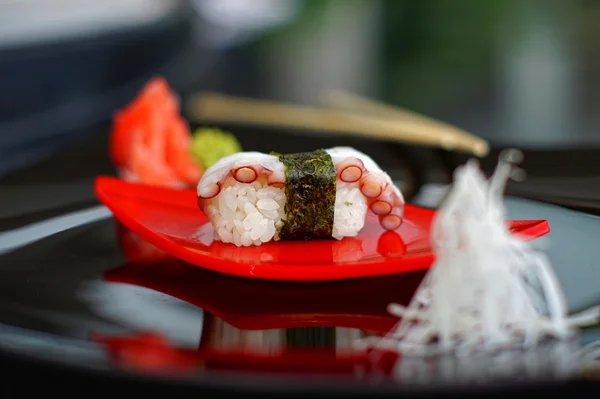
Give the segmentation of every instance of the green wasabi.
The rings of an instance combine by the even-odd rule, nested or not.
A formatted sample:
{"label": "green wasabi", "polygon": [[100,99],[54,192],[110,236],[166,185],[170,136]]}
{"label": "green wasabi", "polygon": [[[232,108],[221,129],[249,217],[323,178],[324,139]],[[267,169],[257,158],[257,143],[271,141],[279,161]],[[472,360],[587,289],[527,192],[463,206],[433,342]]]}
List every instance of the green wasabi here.
{"label": "green wasabi", "polygon": [[193,133],[190,149],[191,153],[194,159],[206,170],[220,159],[225,156],[243,151],[241,145],[233,134],[218,129],[210,128],[200,128]]}

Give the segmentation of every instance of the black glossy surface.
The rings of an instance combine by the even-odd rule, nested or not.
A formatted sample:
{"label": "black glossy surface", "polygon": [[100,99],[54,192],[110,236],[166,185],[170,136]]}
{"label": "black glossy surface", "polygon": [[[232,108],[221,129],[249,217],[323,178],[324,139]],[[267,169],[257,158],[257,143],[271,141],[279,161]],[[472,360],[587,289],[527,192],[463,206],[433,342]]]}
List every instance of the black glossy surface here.
{"label": "black glossy surface", "polygon": [[[105,281],[104,274],[128,264],[122,252],[114,221],[108,218],[55,234],[0,257],[0,336],[0,346],[15,353],[39,356],[84,367],[112,368],[106,353],[89,339],[92,333],[121,334],[150,330],[162,332],[178,348],[194,350],[201,346],[206,320],[219,321],[220,317],[203,312],[199,307],[161,292],[133,285]],[[103,152],[90,152],[90,162],[75,170],[59,161],[69,160],[69,155],[54,157],[37,166],[5,177],[0,183],[0,196],[5,202],[1,205],[0,226],[5,233],[18,226],[69,210],[82,208],[95,204],[90,184],[95,174],[112,172]],[[551,242],[548,252],[566,292],[572,310],[579,310],[600,302],[597,238],[600,234],[600,218],[551,205],[513,198],[507,200],[510,219],[548,219],[552,230],[547,240],[539,240],[539,244]],[[263,334],[261,340],[253,340],[249,345],[257,350],[281,346],[320,347],[330,348],[349,345],[350,328],[313,327],[296,329],[286,328]],[[429,204],[439,199],[439,192],[427,189],[418,200]],[[584,331],[583,342],[600,339],[600,330],[596,328]],[[239,336],[243,329],[230,325],[230,336]],[[212,284],[212,279],[199,280],[197,289],[202,291],[202,284]],[[224,292],[231,288],[225,278],[220,283]],[[391,295],[389,286],[386,292],[373,292],[372,295]],[[222,377],[205,374],[203,381],[208,377],[217,381]],[[49,176],[56,176],[57,183],[49,182]],[[98,145],[88,145],[89,149],[98,149]],[[225,333],[220,341],[224,346]],[[35,194],[36,188],[44,192]]]}

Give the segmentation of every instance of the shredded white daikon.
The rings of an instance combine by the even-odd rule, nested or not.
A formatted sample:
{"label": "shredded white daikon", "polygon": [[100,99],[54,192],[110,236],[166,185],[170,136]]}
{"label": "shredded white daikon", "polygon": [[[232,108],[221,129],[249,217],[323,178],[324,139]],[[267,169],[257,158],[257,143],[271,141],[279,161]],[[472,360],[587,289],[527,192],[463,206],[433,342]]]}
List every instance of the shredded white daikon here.
{"label": "shredded white daikon", "polygon": [[563,340],[573,336],[577,326],[598,323],[600,311],[597,307],[570,318],[564,294],[547,257],[522,238],[510,232],[506,222],[506,211],[503,203],[504,187],[514,171],[511,160],[506,157],[501,159],[492,177],[488,180],[480,170],[477,162],[473,160],[456,170],[451,191],[438,211],[432,227],[432,240],[437,260],[425,277],[408,306],[389,304],[388,311],[402,319],[385,337],[360,343],[378,349],[392,349],[406,355],[412,354],[455,353],[463,355],[481,349],[516,348],[532,348],[547,338]]}

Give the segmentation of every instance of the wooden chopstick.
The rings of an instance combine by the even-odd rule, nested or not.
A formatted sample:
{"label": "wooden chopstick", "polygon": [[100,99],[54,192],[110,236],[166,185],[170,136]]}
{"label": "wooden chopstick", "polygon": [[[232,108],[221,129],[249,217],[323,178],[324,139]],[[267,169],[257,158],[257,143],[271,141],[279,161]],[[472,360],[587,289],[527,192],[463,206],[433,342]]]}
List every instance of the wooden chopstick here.
{"label": "wooden chopstick", "polygon": [[455,132],[414,118],[404,120],[356,114],[336,110],[263,100],[236,97],[213,93],[199,93],[191,98],[186,107],[188,116],[198,122],[251,124],[297,128],[313,130],[324,130],[335,133],[382,139],[397,142],[436,147],[476,154],[486,152],[487,144],[483,140]]}
{"label": "wooden chopstick", "polygon": [[337,109],[348,112],[369,114],[370,115],[405,121],[409,120],[426,124],[439,130],[439,132],[447,132],[456,136],[458,141],[462,141],[468,146],[471,142],[472,149],[472,153],[480,157],[486,156],[489,151],[489,144],[484,140],[468,132],[446,123],[400,107],[394,106],[371,99],[359,96],[355,94],[341,91],[330,91],[323,96],[323,103],[328,106]]}
{"label": "wooden chopstick", "polygon": [[327,106],[348,112],[369,114],[375,116],[390,118],[395,119],[427,121],[429,123],[434,120],[424,116],[415,112],[404,109],[400,107],[394,106],[371,99],[366,98],[355,94],[342,91],[329,91],[324,94],[321,101]]}

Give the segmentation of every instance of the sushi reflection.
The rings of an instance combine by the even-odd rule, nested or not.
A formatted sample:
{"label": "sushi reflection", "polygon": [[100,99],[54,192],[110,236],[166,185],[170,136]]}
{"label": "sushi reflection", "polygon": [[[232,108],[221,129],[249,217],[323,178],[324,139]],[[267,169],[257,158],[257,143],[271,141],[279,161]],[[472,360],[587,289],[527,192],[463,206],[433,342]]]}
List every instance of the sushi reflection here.
{"label": "sushi reflection", "polygon": [[[282,356],[292,351],[317,351],[334,359],[340,355],[353,354],[353,344],[359,339],[366,336],[381,336],[385,331],[377,330],[364,330],[360,328],[320,326],[318,320],[313,327],[308,319],[305,323],[306,326],[298,327],[255,329],[241,329],[212,314],[206,313],[204,320],[204,329],[200,344],[200,349],[209,348],[221,351],[230,352],[234,351],[244,353],[268,356]],[[341,315],[339,324],[343,323]]]}

